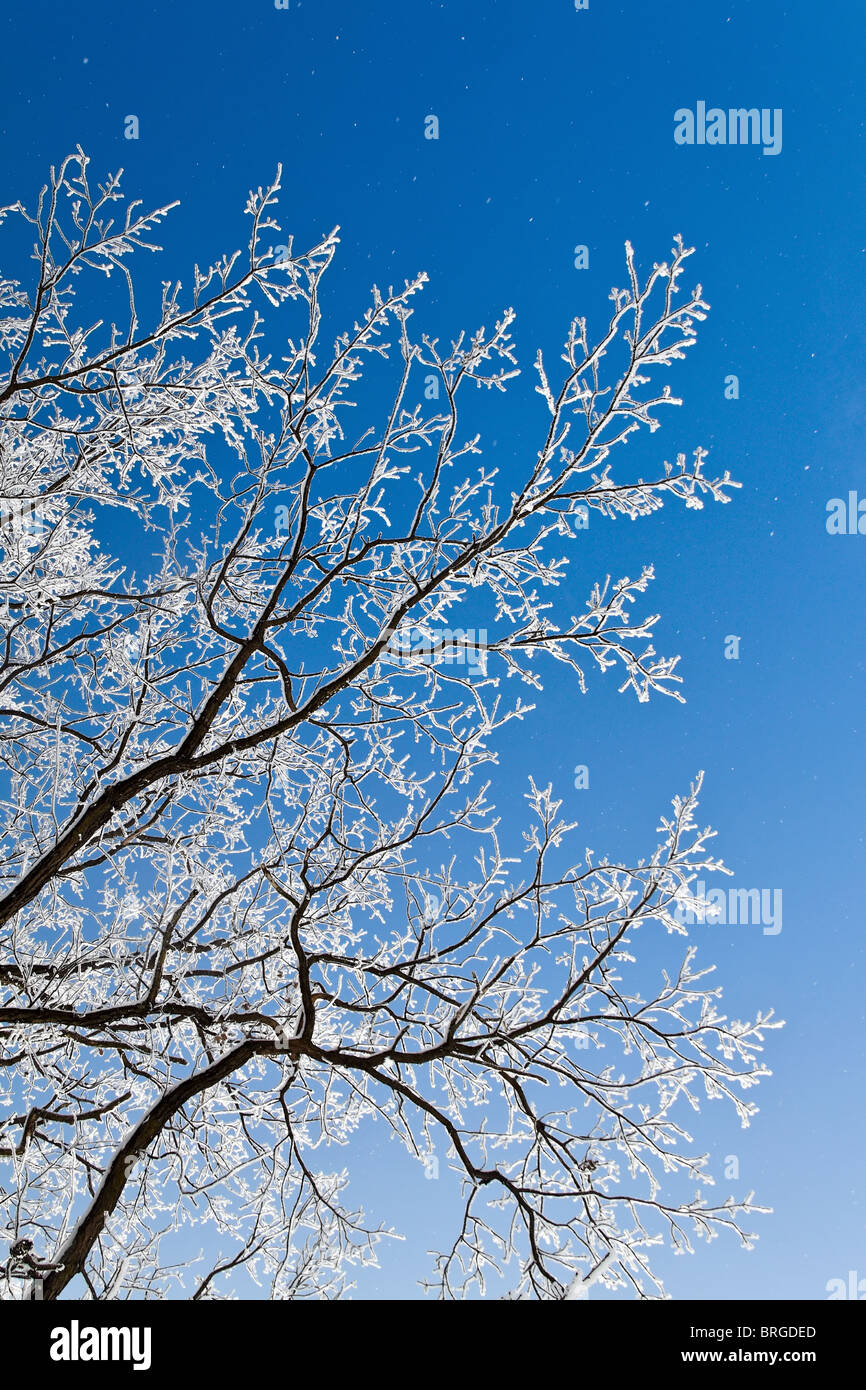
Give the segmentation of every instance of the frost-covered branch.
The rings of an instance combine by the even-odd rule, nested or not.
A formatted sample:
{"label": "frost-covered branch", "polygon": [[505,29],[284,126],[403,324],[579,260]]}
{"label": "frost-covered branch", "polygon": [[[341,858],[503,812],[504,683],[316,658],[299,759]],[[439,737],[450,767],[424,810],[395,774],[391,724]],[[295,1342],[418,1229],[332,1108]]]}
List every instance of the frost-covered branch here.
{"label": "frost-covered branch", "polygon": [[[702,1098],[724,1098],[747,1124],[769,1016],[732,1023],[689,946],[650,989],[637,947],[674,941],[695,875],[719,867],[694,819],[699,781],[661,824],[656,849],[637,865],[567,856],[572,829],[551,790],[529,785],[524,844],[506,844],[488,782],[501,740],[530,717],[551,661],[570,669],[580,689],[608,669],[641,700],[680,693],[676,656],[658,656],[643,600],[654,574],[573,577],[581,530],[619,515],[639,519],[668,502],[727,501],[733,479],[709,474],[701,448],[636,477],[621,446],[676,400],[660,377],[684,355],[708,309],[699,290],[682,292],[683,242],[641,279],[631,247],[607,327],[597,337],[576,317],[556,371],[539,355],[540,443],[503,478],[486,463],[472,398],[505,390],[518,373],[512,314],[448,344],[409,331],[425,275],[373,295],[358,319],[327,341],[323,278],[338,248],[337,230],[299,254],[276,222],[280,176],[248,198],[249,246],[154,292],[137,266],[169,208],[146,214],[124,201],[119,174],[93,189],[81,151],[55,170],[35,209],[5,208],[5,232],[33,238],[31,277],[0,281],[0,979],[2,1212],[11,1243],[34,1239],[46,1296],[221,1298],[241,1267],[274,1297],[340,1297],[389,1232],[346,1202],[347,1172],[321,1170],[317,1149],[350,1149],[361,1125],[382,1123],[421,1161],[438,1146],[464,1182],[464,1207],[435,1266],[440,1294],[484,1293],[498,1270],[516,1297],[568,1298],[591,1277],[655,1295],[650,1247],[742,1229],[753,1199],[706,1202],[711,1175],[682,1123]],[[210,1229],[208,1254],[178,1261],[170,1236],[195,1221]]]}

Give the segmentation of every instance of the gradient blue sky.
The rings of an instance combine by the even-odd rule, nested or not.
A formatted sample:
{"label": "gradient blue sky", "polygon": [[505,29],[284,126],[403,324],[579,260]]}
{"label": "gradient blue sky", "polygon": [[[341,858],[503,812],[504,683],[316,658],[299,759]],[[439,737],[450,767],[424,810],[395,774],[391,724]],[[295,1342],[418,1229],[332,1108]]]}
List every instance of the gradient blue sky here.
{"label": "gradient blue sky", "polygon": [[[866,487],[863,448],[866,251],[862,103],[863,5],[701,0],[594,0],[580,13],[569,0],[532,3],[309,0],[278,12],[271,1],[68,6],[52,0],[0,20],[1,202],[33,198],[49,167],[81,142],[97,175],[123,164],[127,190],[147,204],[182,199],[165,232],[164,279],[243,241],[245,192],[284,165],[283,223],[304,246],[340,222],[342,251],[330,279],[332,307],[354,316],[374,279],[380,286],[426,269],[432,278],[415,324],[446,337],[514,305],[523,368],[540,344],[552,359],[575,312],[605,323],[609,288],[624,281],[622,242],[630,237],[642,266],[666,256],[675,231],[696,247],[688,281],[700,280],[713,310],[695,349],[670,382],[686,403],[631,447],[646,468],[702,443],[715,473],[728,468],[744,486],[729,506],[592,525],[577,583],[657,566],[648,605],[662,614],[656,647],[681,654],[687,705],[618,696],[612,676],[581,697],[566,672],[549,673],[540,718],[503,754],[498,786],[506,813],[528,774],[555,782],[581,825],[579,841],[611,855],[652,849],[659,814],[701,767],[707,771],[702,816],[720,831],[716,844],[741,886],[783,889],[783,931],[770,937],[757,926],[698,927],[705,959],[717,961],[734,1017],[772,1003],[789,1025],[768,1040],[774,1075],[756,1095],[762,1112],[748,1132],[714,1106],[694,1128],[718,1168],[736,1154],[743,1188],[774,1208],[751,1255],[722,1240],[692,1258],[661,1261],[674,1297],[823,1298],[828,1279],[866,1273],[863,1194],[864,748],[863,582],[866,536],[828,536],[826,501]],[[358,1287],[372,1297],[413,1297],[449,1207],[450,1179],[426,1183],[419,1167],[379,1140],[367,1147],[357,1195],[408,1235]],[[674,110],[697,103],[783,109],[783,151],[773,158],[754,147],[677,147]],[[543,422],[528,370],[485,425],[488,443],[505,473],[534,451]],[[574,764],[590,766],[590,789],[572,790]],[[740,660],[724,660],[725,635],[741,636]],[[726,374],[739,375],[740,400],[724,399]],[[139,116],[140,140],[123,139],[126,115]],[[589,269],[573,268],[574,245],[589,246]],[[424,140],[424,117],[439,117],[439,141]]]}

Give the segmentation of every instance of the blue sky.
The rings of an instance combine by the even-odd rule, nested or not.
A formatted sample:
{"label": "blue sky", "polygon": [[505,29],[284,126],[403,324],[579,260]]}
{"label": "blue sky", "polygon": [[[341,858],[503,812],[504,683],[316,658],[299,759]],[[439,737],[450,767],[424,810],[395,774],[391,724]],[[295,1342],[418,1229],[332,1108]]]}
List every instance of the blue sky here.
{"label": "blue sky", "polygon": [[[686,706],[659,700],[641,706],[599,677],[582,698],[565,671],[549,670],[539,720],[502,753],[497,792],[515,822],[527,773],[554,782],[581,823],[580,841],[609,854],[651,850],[659,814],[701,767],[707,772],[701,816],[720,831],[716,845],[741,886],[783,890],[783,931],[767,936],[755,925],[697,927],[706,959],[716,961],[734,1017],[771,1004],[789,1025],[768,1039],[773,1077],[756,1094],[762,1113],[747,1133],[712,1106],[696,1129],[720,1170],[727,1154],[739,1159],[739,1183],[774,1208],[751,1255],[721,1240],[689,1260],[660,1261],[674,1297],[823,1298],[828,1279],[866,1273],[863,1195],[864,748],[863,580],[866,536],[828,536],[826,502],[866,488],[862,441],[866,228],[862,161],[862,6],[669,0],[592,0],[584,12],[567,0],[534,3],[308,0],[278,12],[272,2],[67,7],[51,1],[9,11],[0,23],[1,202],[33,198],[50,165],[81,143],[97,175],[123,164],[126,188],[146,204],[182,199],[165,230],[165,279],[242,242],[245,192],[284,165],[283,223],[304,246],[339,222],[343,244],[329,284],[335,313],[356,314],[369,289],[426,270],[431,278],[415,323],[444,337],[485,322],[513,303],[524,375],[484,424],[491,451],[506,475],[534,450],[543,422],[528,368],[539,344],[553,358],[575,312],[603,326],[610,286],[623,283],[623,240],[630,238],[643,267],[666,256],[676,231],[697,248],[687,279],[700,280],[713,311],[670,384],[686,404],[630,446],[647,468],[703,444],[715,474],[727,468],[744,485],[729,505],[692,513],[671,508],[645,521],[592,522],[576,584],[657,566],[648,605],[662,614],[656,647],[680,654]],[[361,1289],[377,1297],[412,1296],[449,1205],[449,1179],[434,1183],[387,1145],[367,1150],[360,1195],[408,1236]],[[677,146],[673,112],[698,103],[783,110],[783,148],[776,157],[755,146]],[[589,790],[572,789],[576,763],[589,765]],[[739,660],[724,659],[727,635],[741,637]],[[127,115],[139,116],[140,139],[123,139]],[[575,245],[589,247],[589,269],[574,269]],[[424,140],[427,115],[439,117],[439,140]],[[724,380],[738,375],[740,399],[725,400]]]}

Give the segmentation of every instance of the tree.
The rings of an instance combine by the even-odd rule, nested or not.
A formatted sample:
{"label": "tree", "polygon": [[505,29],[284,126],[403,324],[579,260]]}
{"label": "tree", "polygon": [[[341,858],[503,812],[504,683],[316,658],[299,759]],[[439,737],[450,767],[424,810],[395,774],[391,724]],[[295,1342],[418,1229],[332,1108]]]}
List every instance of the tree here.
{"label": "tree", "polygon": [[[621,690],[679,698],[676,660],[655,655],[650,617],[630,615],[654,573],[592,584],[582,608],[566,593],[567,547],[588,518],[641,517],[674,498],[695,509],[738,485],[706,474],[702,449],[636,481],[612,466],[629,436],[677,401],[656,374],[682,358],[709,306],[678,285],[689,250],[681,243],[642,280],[627,244],[628,288],[613,291],[610,325],[593,344],[584,318],[572,322],[557,374],[534,362],[547,422],[516,486],[504,487],[459,419],[469,385],[500,392],[517,373],[509,310],[496,325],[450,344],[410,336],[411,308],[425,275],[381,294],[329,351],[323,344],[322,281],[337,248],[336,230],[302,255],[275,241],[278,182],[249,196],[249,247],[162,289],[158,310],[138,309],[148,285],[130,267],[170,208],[146,214],[122,197],[119,174],[92,189],[81,150],[54,171],[33,212],[16,203],[2,217],[35,237],[33,285],[0,281],[2,350],[2,865],[0,871],[3,1217],[18,1274],[40,1268],[42,1297],[226,1297],[228,1272],[245,1265],[273,1297],[337,1297],[386,1234],[346,1203],[347,1173],[321,1171],[316,1149],[349,1143],[363,1122],[379,1120],[423,1161],[438,1147],[463,1177],[462,1205],[432,1280],[444,1296],[484,1292],[501,1269],[510,1298],[578,1298],[592,1277],[651,1296],[662,1292],[648,1255],[665,1231],[677,1248],[726,1227],[741,1234],[753,1198],[706,1203],[707,1159],[691,1152],[680,1114],[703,1096],[728,1098],[745,1126],[756,1108],[740,1095],[767,1072],[757,1057],[772,1015],[730,1023],[691,946],[645,997],[634,954],[639,934],[657,957],[677,932],[697,873],[721,869],[694,817],[700,778],[661,821],[659,845],[636,865],[566,856],[570,825],[551,789],[528,783],[523,846],[506,843],[484,780],[502,736],[533,710],[501,677],[540,692],[543,662],[565,663],[582,691],[588,669],[619,669]],[[208,1222],[214,1259],[195,1260],[175,1233]],[[355,423],[363,383],[374,422]],[[606,359],[619,353],[622,370],[605,386]],[[6,1298],[30,1287],[7,1279]]]}

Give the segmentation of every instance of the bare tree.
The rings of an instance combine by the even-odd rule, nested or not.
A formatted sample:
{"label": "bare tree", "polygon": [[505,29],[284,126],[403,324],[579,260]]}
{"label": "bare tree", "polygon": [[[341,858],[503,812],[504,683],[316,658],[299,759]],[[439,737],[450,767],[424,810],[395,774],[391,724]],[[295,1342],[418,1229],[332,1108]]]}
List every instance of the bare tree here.
{"label": "bare tree", "polygon": [[[487,796],[498,747],[530,716],[545,661],[564,663],[582,691],[588,669],[618,669],[622,690],[679,698],[675,659],[655,655],[651,616],[631,616],[653,573],[590,584],[577,602],[566,555],[588,518],[642,517],[672,499],[697,509],[738,484],[706,475],[702,449],[637,480],[613,469],[629,436],[677,401],[656,374],[683,357],[708,306],[678,285],[689,251],[677,237],[670,259],[641,279],[630,245],[607,329],[594,341],[583,318],[572,322],[557,372],[535,359],[545,419],[536,450],[504,485],[459,417],[470,385],[501,391],[517,373],[509,310],[494,327],[450,343],[410,336],[411,305],[426,276],[380,294],[330,349],[323,342],[321,283],[337,248],[336,231],[302,254],[277,241],[276,182],[249,196],[250,245],[181,283],[163,282],[159,307],[131,264],[169,208],[146,215],[123,199],[118,175],[93,189],[81,150],[53,173],[34,210],[5,208],[35,243],[33,284],[0,280],[2,557],[0,973],[2,1216],[17,1272],[40,1269],[42,1297],[225,1297],[228,1272],[244,1265],[273,1297],[338,1297],[387,1232],[346,1203],[347,1173],[322,1171],[317,1148],[349,1145],[363,1122],[379,1120],[422,1161],[438,1150],[462,1176],[463,1198],[431,1281],[444,1296],[504,1289],[515,1298],[579,1297],[590,1279],[657,1296],[649,1250],[667,1235],[678,1249],[727,1227],[741,1235],[752,1196],[710,1204],[701,1192],[713,1179],[682,1123],[703,1096],[728,1098],[745,1126],[756,1107],[740,1095],[767,1072],[758,1057],[771,1016],[731,1023],[690,946],[661,968],[697,873],[721,868],[694,817],[699,780],[660,823],[657,846],[635,865],[567,855],[570,825],[551,789],[528,783],[523,844],[511,845]],[[194,1223],[211,1224],[206,1262],[177,1236]],[[639,933],[661,982],[645,993],[635,954]],[[21,1297],[28,1281],[7,1279],[5,1297]]]}

